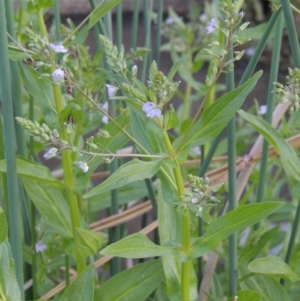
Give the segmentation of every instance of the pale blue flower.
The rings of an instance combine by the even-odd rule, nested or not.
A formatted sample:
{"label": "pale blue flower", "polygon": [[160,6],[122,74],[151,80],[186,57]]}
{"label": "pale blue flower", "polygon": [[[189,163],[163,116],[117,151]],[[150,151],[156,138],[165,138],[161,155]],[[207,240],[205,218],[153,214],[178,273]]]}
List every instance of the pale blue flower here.
{"label": "pale blue flower", "polygon": [[118,90],[118,88],[108,84],[106,84],[108,94],[109,98],[113,97],[116,93]]}
{"label": "pale blue flower", "polygon": [[67,53],[68,51],[68,49],[64,47],[61,43],[57,45],[52,43],[49,44],[52,50],[57,53]]}
{"label": "pale blue flower", "polygon": [[213,32],[214,32],[218,25],[217,26],[217,21],[213,18],[209,23],[207,27],[206,26],[207,32],[207,34],[209,34]]}
{"label": "pale blue flower", "polygon": [[53,80],[57,81],[61,81],[64,80],[64,71],[61,69],[56,69],[52,74],[52,76]]}
{"label": "pale blue flower", "polygon": [[58,149],[56,148],[51,148],[49,151],[44,154],[44,158],[46,159],[50,159],[56,156]]}
{"label": "pale blue flower", "polygon": [[151,102],[148,102],[144,104],[142,110],[146,113],[147,117],[153,118],[156,117],[160,117],[161,115],[161,111],[157,106],[157,105]]}
{"label": "pale blue flower", "polygon": [[43,252],[46,248],[47,250],[47,247],[45,243],[41,240],[39,240],[35,245],[35,250],[38,254],[38,252]]}
{"label": "pale blue flower", "polygon": [[89,168],[86,162],[82,161],[81,161],[77,162],[78,169],[79,168],[85,173],[87,172]]}
{"label": "pale blue flower", "polygon": [[261,115],[262,115],[266,114],[267,110],[267,105],[262,105],[262,107],[261,105],[258,113]]}

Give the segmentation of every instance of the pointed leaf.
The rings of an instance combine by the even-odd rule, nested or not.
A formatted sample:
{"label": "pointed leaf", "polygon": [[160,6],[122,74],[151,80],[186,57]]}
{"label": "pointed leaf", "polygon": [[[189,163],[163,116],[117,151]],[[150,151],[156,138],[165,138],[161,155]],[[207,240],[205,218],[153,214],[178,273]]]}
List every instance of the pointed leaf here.
{"label": "pointed leaf", "polygon": [[119,241],[108,246],[101,251],[100,254],[105,255],[109,255],[127,258],[139,258],[154,257],[158,256],[176,254],[176,249],[174,248],[162,247],[153,243],[146,235],[139,233],[130,235],[123,239]]}
{"label": "pointed leaf", "polygon": [[261,118],[252,115],[242,110],[239,111],[240,116],[246,120],[253,125],[256,130],[273,146],[280,155],[280,158],[282,162],[283,167],[285,171],[289,177],[293,177],[295,180],[300,181],[300,163],[298,158],[293,148],[284,139],[277,130],[272,127],[271,125]]}
{"label": "pointed leaf", "polygon": [[108,0],[108,1],[100,3],[98,7],[95,8],[92,12],[89,17],[89,21],[88,28],[91,29],[105,14],[122,1],[123,0]]}
{"label": "pointed leaf", "polygon": [[162,164],[162,160],[157,160],[148,162],[139,160],[138,159],[134,159],[129,162],[124,164],[113,174],[105,181],[99,185],[83,196],[85,198],[93,196],[101,193],[105,191],[117,188],[125,185],[129,183],[145,179],[150,178],[156,174]]}
{"label": "pointed leaf", "polygon": [[181,64],[188,58],[189,54],[187,54],[183,56],[176,61],[171,68],[168,74],[167,78],[170,82],[172,80]]}
{"label": "pointed leaf", "polygon": [[266,202],[240,206],[237,209],[233,210],[218,218],[217,218],[211,222],[205,234],[194,242],[191,253],[192,258],[198,257],[203,255],[215,249],[221,241],[227,237],[235,232],[242,230],[249,226],[253,225],[269,215],[284,204],[283,202]]}
{"label": "pointed leaf", "polygon": [[93,232],[89,230],[87,230],[80,228],[76,228],[74,237],[75,241],[75,247],[77,251],[82,257],[86,258],[91,255],[96,254],[96,253],[104,243],[105,239],[102,234]]}
{"label": "pointed leaf", "polygon": [[268,276],[273,276],[283,278],[290,281],[294,282],[300,280],[300,278],[297,274],[293,272],[289,266],[279,257],[273,256],[269,256],[267,257],[259,258],[255,259],[249,263],[248,267],[249,271],[253,273],[260,274]]}
{"label": "pointed leaf", "polygon": [[233,117],[237,111],[241,106],[247,96],[252,90],[256,84],[258,80],[262,74],[262,71],[257,73],[245,83],[239,87],[223,96],[213,104],[204,111],[200,118],[192,127],[185,138],[182,136],[176,139],[173,144],[175,149],[180,148],[181,152],[186,152],[190,147],[202,145],[211,139],[223,130],[227,124]]}
{"label": "pointed leaf", "polygon": [[[247,301],[262,301],[262,297],[257,291],[251,290],[242,290],[237,292],[231,297],[230,297],[228,301],[234,301],[238,300]],[[237,295],[238,299],[235,298]]]}
{"label": "pointed leaf", "polygon": [[21,296],[21,292],[17,282],[16,274],[15,270],[15,266],[10,247],[8,240],[7,240],[0,244],[0,290],[5,300],[10,301],[20,301],[22,300]]}
{"label": "pointed leaf", "polygon": [[3,210],[0,206],[0,244],[4,242],[7,236],[8,232],[7,223],[5,215]]}
{"label": "pointed leaf", "polygon": [[128,269],[119,273],[104,283],[100,288],[96,290],[95,295],[95,300],[108,301],[127,301],[131,300],[138,301],[144,301],[160,284],[164,276],[161,261],[159,260],[152,260],[147,262],[139,264],[130,269]]}
{"label": "pointed leaf", "polygon": [[91,265],[84,270],[74,282],[69,285],[61,297],[59,301],[69,301],[73,300],[80,301],[89,301],[94,300],[94,269],[92,265]]}

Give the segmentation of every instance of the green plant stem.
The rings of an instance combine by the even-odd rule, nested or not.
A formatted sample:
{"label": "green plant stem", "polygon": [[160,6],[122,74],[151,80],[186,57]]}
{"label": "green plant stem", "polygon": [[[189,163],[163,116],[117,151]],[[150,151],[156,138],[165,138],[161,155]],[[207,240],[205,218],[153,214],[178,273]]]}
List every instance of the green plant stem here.
{"label": "green plant stem", "polygon": [[[281,13],[277,21],[276,25],[275,34],[274,45],[272,55],[271,67],[269,80],[267,100],[267,111],[265,120],[270,123],[272,123],[272,117],[275,99],[275,95],[273,92],[274,88],[274,84],[277,80],[279,66],[281,45],[282,35],[283,15]],[[266,175],[268,162],[269,144],[265,139],[263,144],[261,160],[260,167],[259,179],[257,191],[257,197],[256,202],[262,202],[264,198],[265,193]],[[254,229],[257,230],[259,227],[259,223],[254,225]]]}
{"label": "green plant stem", "polygon": [[134,49],[136,48],[137,40],[138,31],[139,13],[140,0],[134,0],[134,8],[132,20],[132,24],[131,39],[131,48]]}
{"label": "green plant stem", "polygon": [[164,1],[162,0],[158,0],[157,22],[156,27],[155,34],[156,34],[155,38],[154,57],[155,62],[156,60],[157,66],[159,66],[160,62],[160,55],[161,37],[161,32],[163,20],[163,15]]}
{"label": "green plant stem", "polygon": [[122,41],[123,40],[122,35],[122,12],[123,14],[122,7],[122,2],[117,5],[117,45],[118,49],[121,49]]}
{"label": "green plant stem", "polygon": [[[65,150],[62,154],[62,164],[64,172],[64,181],[68,189],[67,193],[66,193],[69,206],[70,213],[72,225],[72,230],[75,238],[76,228],[80,228],[80,218],[77,199],[75,194],[73,193],[73,189],[75,184],[73,175],[71,154],[73,153],[69,150]],[[58,119],[59,114],[63,109],[63,104],[61,90],[59,86],[53,86],[53,93],[55,101],[57,114]],[[75,250],[76,266],[78,274],[79,274],[85,269],[86,263],[84,258],[80,254],[77,250]],[[47,31],[45,25],[43,18],[42,12],[38,10],[38,20],[41,34],[44,38],[48,39]],[[68,136],[66,131],[63,131],[59,134],[62,140],[68,141]]]}
{"label": "green plant stem", "polygon": [[152,183],[153,182],[149,179],[145,179],[145,183],[147,188],[148,194],[148,196],[151,202],[153,208],[153,212],[156,219],[157,218],[157,214],[158,212],[156,199],[155,194]]}
{"label": "green plant stem", "polygon": [[[182,262],[181,271],[181,295],[182,301],[190,301],[190,260],[185,260],[187,261]],[[190,250],[190,215],[189,210],[184,210],[182,217],[182,249],[188,257]],[[173,172],[175,177],[177,188],[177,194],[179,201],[184,193],[184,184],[181,171],[179,164],[174,168],[173,167]],[[171,143],[168,135],[166,131],[164,131],[164,141],[168,150],[170,157],[174,159],[177,157]]]}
{"label": "green plant stem", "polygon": [[[236,146],[236,139],[235,116],[229,122],[227,126],[228,140],[228,185],[229,211],[236,209]],[[229,295],[233,295],[237,290],[237,234],[235,233],[229,236]],[[228,68],[226,68],[226,91],[229,92],[234,89],[234,71],[229,72]],[[228,56],[228,60],[231,60],[233,57],[233,49],[231,48]]]}
{"label": "green plant stem", "polygon": [[60,30],[61,20],[59,4],[59,0],[54,0],[54,15],[55,33],[55,37],[57,41],[61,41],[61,34]]}
{"label": "green plant stem", "polygon": [[22,227],[20,211],[20,200],[19,189],[16,165],[15,127],[14,124],[13,105],[11,87],[9,60],[5,9],[5,1],[0,1],[0,54],[1,52],[0,61],[0,87],[2,102],[2,109],[4,133],[5,155],[6,159],[7,173],[8,208],[8,214],[9,234],[12,253],[15,262],[16,270],[16,275],[19,286],[21,289],[21,294],[22,300],[24,300],[23,279],[23,267],[22,244],[22,235],[21,231]]}

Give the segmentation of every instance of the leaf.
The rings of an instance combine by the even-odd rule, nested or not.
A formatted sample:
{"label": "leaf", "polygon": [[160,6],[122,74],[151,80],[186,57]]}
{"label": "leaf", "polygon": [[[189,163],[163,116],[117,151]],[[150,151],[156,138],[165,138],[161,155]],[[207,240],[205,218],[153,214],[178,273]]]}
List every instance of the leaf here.
{"label": "leaf", "polygon": [[[36,163],[23,158],[17,158],[16,160],[17,168],[17,172],[18,176],[34,180],[43,182],[51,185],[58,186],[66,188],[65,184],[64,183],[57,180],[52,176],[48,168],[44,166],[37,164]],[[6,161],[4,160],[0,160],[0,172],[5,172],[6,174]]]}
{"label": "leaf", "polygon": [[[242,290],[237,292],[234,295],[228,299],[228,301],[234,301],[238,300],[247,301],[262,301],[262,297],[261,294],[256,291],[252,290]],[[235,299],[235,298],[237,295],[238,299]]]}
{"label": "leaf", "polygon": [[215,249],[221,241],[227,237],[235,232],[242,230],[249,226],[253,225],[269,215],[285,203],[279,202],[266,202],[264,203],[259,203],[240,206],[239,207],[212,221],[209,225],[205,234],[200,238],[195,240],[192,247],[191,253],[191,257],[194,258],[199,257]]}
{"label": "leaf", "polygon": [[150,178],[155,175],[161,166],[162,160],[157,160],[148,162],[139,160],[138,159],[134,159],[129,162],[124,164],[113,174],[109,178],[99,185],[83,196],[85,198],[100,194],[105,191],[118,188],[127,184],[133,182],[145,179]]}
{"label": "leaf", "polygon": [[188,58],[189,54],[187,54],[183,56],[176,61],[171,68],[169,72],[167,77],[168,81],[171,81],[175,75],[178,69],[183,62]]}
{"label": "leaf", "polygon": [[85,26],[84,26],[72,42],[72,44],[84,44],[89,32],[89,29],[87,25]]}
{"label": "leaf", "polygon": [[283,278],[290,281],[294,282],[300,280],[300,278],[297,274],[293,272],[289,266],[279,257],[273,256],[269,256],[267,257],[259,258],[255,259],[249,263],[248,268],[250,272],[267,276],[273,276]]}
{"label": "leaf", "polygon": [[202,145],[211,139],[223,130],[227,124],[233,117],[244,101],[248,94],[249,94],[256,84],[258,79],[262,75],[262,71],[258,72],[244,84],[232,91],[226,94],[205,110],[199,119],[192,127],[183,141],[184,136],[181,136],[176,139],[173,144],[175,149],[178,149],[180,146],[180,152],[186,152],[190,147]]}
{"label": "leaf", "polygon": [[90,265],[84,270],[74,282],[70,284],[64,292],[59,301],[72,301],[70,300],[79,301],[90,301],[94,300],[94,270],[93,265]]}
{"label": "leaf", "polygon": [[75,247],[77,251],[82,257],[86,258],[91,255],[96,254],[97,252],[104,243],[105,239],[102,234],[93,232],[89,230],[87,230],[80,228],[76,228],[74,237],[75,243]]}
{"label": "leaf", "polygon": [[8,240],[6,240],[0,244],[0,291],[6,301],[22,301],[20,288],[19,288],[16,277],[15,266],[10,247]]}
{"label": "leaf", "polygon": [[[131,201],[142,199],[144,197],[148,195],[148,191],[144,181],[136,181],[138,182],[130,183],[122,187],[118,190],[119,204],[119,206],[126,204]],[[88,201],[89,205],[89,209],[91,212],[95,212],[103,209],[108,208],[111,206],[111,192],[109,191],[105,191],[107,192],[101,193],[101,198],[99,198],[99,196],[90,197]],[[156,191],[156,186],[155,189]]]}
{"label": "leaf", "polygon": [[121,272],[117,274],[113,277],[104,283],[100,288],[96,290],[95,295],[95,300],[108,301],[126,301],[130,300],[139,301],[143,301],[159,286],[162,281],[164,276],[161,261],[159,260],[152,260],[139,264],[135,265],[134,267]]}
{"label": "leaf", "polygon": [[6,240],[8,232],[7,223],[5,215],[3,210],[0,206],[0,244],[4,242]]}
{"label": "leaf", "polygon": [[104,3],[103,2],[98,5],[92,12],[89,17],[89,21],[88,28],[91,29],[105,14],[122,1],[123,0],[109,0]]}
{"label": "leaf", "polygon": [[22,180],[26,191],[29,197],[34,203],[39,212],[47,224],[51,227],[63,238],[72,238],[73,236],[72,232],[71,221],[68,206],[66,200],[61,191],[61,190],[56,187],[51,186],[45,183],[40,182],[23,178]]}
{"label": "leaf", "polygon": [[300,181],[300,163],[298,158],[293,148],[284,139],[277,130],[272,127],[271,125],[261,118],[252,115],[242,110],[238,110],[241,117],[253,125],[253,126],[275,149],[279,153],[282,164],[285,171],[288,176],[293,178],[298,181]]}
{"label": "leaf", "polygon": [[176,253],[176,248],[162,247],[153,243],[146,235],[140,233],[136,233],[128,236],[121,240],[108,246],[101,251],[100,254],[105,255],[109,255],[127,258],[143,258],[160,256],[165,255],[170,255]]}

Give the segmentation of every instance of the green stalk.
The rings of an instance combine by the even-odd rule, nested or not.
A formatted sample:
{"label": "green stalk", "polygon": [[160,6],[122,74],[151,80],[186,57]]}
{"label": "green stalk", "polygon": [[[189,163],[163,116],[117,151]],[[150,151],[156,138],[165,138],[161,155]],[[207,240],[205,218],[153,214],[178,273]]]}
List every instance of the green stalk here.
{"label": "green stalk", "polygon": [[9,234],[12,253],[15,262],[16,270],[16,275],[19,286],[21,289],[22,300],[24,300],[23,279],[23,267],[22,244],[22,235],[21,230],[22,228],[20,210],[20,200],[18,180],[16,166],[16,149],[15,140],[16,142],[15,132],[11,86],[10,72],[8,52],[7,30],[6,25],[5,5],[4,1],[0,1],[0,54],[1,52],[0,61],[0,88],[2,100],[2,108],[4,133],[5,153],[7,170],[8,206],[8,214]]}
{"label": "green stalk", "polygon": [[[187,260],[182,262],[181,271],[181,295],[182,301],[190,301],[190,269],[191,261]],[[188,257],[190,250],[190,215],[189,210],[185,210],[182,215],[182,249]],[[177,194],[179,201],[184,192],[184,184],[181,171],[179,164],[174,168],[173,167],[173,172],[175,177],[177,188]],[[175,159],[176,155],[171,143],[168,135],[166,131],[164,131],[164,140],[169,153],[170,157]]]}
{"label": "green stalk", "polygon": [[122,7],[122,2],[117,5],[117,46],[120,50],[121,47],[123,38],[122,37],[122,12],[123,14]]}
{"label": "green stalk", "polygon": [[54,16],[55,32],[55,36],[57,41],[61,41],[61,34],[60,30],[61,20],[59,4],[59,0],[54,0]]}
{"label": "green stalk", "polygon": [[[145,48],[150,49],[151,43],[151,17],[150,17],[152,10],[153,4],[153,0],[145,0],[143,1],[144,5],[144,17],[145,37]],[[144,84],[146,77],[150,63],[151,58],[150,57],[150,53],[151,52],[147,51],[144,57],[142,71],[142,75],[141,80]]]}
{"label": "green stalk", "polygon": [[163,20],[163,11],[164,1],[162,0],[158,0],[158,5],[157,20],[156,29],[155,34],[156,34],[155,38],[154,57],[155,62],[156,60],[157,66],[159,66],[160,60],[160,55],[161,37],[161,31]]}
{"label": "green stalk", "polygon": [[134,49],[136,48],[137,40],[138,31],[139,13],[140,0],[134,0],[134,8],[132,21],[131,40],[131,48]]}
{"label": "green stalk", "polygon": [[292,12],[291,5],[289,0],[281,0],[282,7],[285,21],[288,33],[289,39],[289,43],[290,45],[295,66],[300,69],[300,49],[299,45],[297,32]]}
{"label": "green stalk", "polygon": [[147,188],[148,194],[148,196],[151,202],[155,218],[157,218],[157,212],[158,212],[156,199],[152,183],[150,179],[145,179],[145,183]]}
{"label": "green stalk", "polygon": [[[227,126],[228,140],[228,185],[229,211],[234,210],[236,207],[237,200],[236,202],[236,135],[235,116],[229,122]],[[237,290],[237,232],[229,236],[229,295],[233,295]],[[226,68],[226,91],[229,92],[234,89],[234,71],[229,72],[228,68]],[[228,56],[228,60],[231,60],[233,58],[233,54],[232,43]]]}
{"label": "green stalk", "polygon": [[[76,228],[80,228],[80,217],[76,195],[72,191],[75,184],[74,179],[72,167],[71,150],[66,150],[62,152],[62,164],[64,172],[64,181],[66,185],[69,189],[66,194],[69,206],[72,225],[72,230],[75,238]],[[57,116],[58,117],[60,112],[63,110],[63,102],[62,97],[61,90],[59,86],[53,86],[53,92],[56,106]],[[81,256],[79,252],[75,251],[76,266],[78,274],[79,274],[84,270],[86,265],[85,258]],[[42,12],[39,10],[37,15],[41,34],[44,38],[48,39],[47,31],[45,25],[43,18]],[[62,140],[68,141],[68,136],[66,131],[63,131],[59,134]]]}
{"label": "green stalk", "polygon": [[[275,98],[275,94],[273,92],[274,88],[274,84],[277,80],[279,65],[281,45],[282,35],[283,16],[281,14],[278,19],[276,26],[275,33],[274,45],[272,55],[271,67],[269,80],[267,100],[267,111],[265,120],[270,123],[272,123],[272,117],[274,105]],[[263,144],[261,160],[258,186],[257,195],[257,202],[261,202],[264,198],[265,193],[266,175],[268,162],[269,144],[265,139]],[[256,231],[259,227],[259,223],[253,226]]]}

